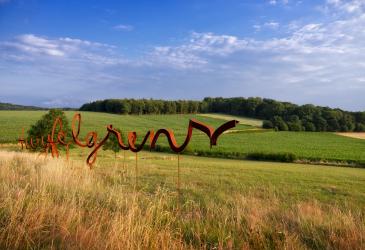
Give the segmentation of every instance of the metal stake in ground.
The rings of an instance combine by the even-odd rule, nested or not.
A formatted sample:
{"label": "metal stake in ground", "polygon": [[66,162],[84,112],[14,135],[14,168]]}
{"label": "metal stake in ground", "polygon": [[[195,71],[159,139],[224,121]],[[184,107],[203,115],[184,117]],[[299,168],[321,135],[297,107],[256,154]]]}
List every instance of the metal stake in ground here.
{"label": "metal stake in ground", "polygon": [[180,182],[180,153],[178,153],[177,156],[178,167],[177,171],[178,169],[177,174],[177,184],[178,200],[178,204],[180,204],[181,198]]}
{"label": "metal stake in ground", "polygon": [[125,169],[125,162],[126,154],[126,150],[123,150],[123,172]]}
{"label": "metal stake in ground", "polygon": [[138,155],[139,154],[135,153],[135,185],[136,189],[138,185]]}

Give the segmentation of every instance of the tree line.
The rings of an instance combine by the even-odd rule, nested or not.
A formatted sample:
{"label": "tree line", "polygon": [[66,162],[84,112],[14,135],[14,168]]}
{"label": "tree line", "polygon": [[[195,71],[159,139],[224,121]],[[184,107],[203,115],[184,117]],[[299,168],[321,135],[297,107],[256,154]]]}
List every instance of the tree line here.
{"label": "tree line", "polygon": [[0,110],[45,110],[45,108],[38,107],[34,106],[27,106],[14,104],[8,103],[1,103],[0,101]]}
{"label": "tree line", "polygon": [[135,114],[139,115],[146,114],[181,114],[196,113],[201,112],[201,101],[183,100],[170,101],[168,100],[144,99],[107,99],[105,100],[96,101],[82,105],[80,109],[82,111],[88,111],[105,112],[119,114]]}
{"label": "tree line", "polygon": [[287,102],[282,102],[271,99],[255,97],[243,98],[244,97],[230,98],[216,98],[206,97],[202,101],[182,100],[171,101],[167,100],[141,99],[108,99],[85,104],[79,109],[82,111],[92,111],[113,113],[120,114],[177,114],[200,113],[220,113],[236,115],[254,118],[263,119],[263,127],[283,131],[340,131],[344,132],[351,131],[365,131],[365,112],[352,112],[326,107],[316,106],[311,104],[299,105]]}

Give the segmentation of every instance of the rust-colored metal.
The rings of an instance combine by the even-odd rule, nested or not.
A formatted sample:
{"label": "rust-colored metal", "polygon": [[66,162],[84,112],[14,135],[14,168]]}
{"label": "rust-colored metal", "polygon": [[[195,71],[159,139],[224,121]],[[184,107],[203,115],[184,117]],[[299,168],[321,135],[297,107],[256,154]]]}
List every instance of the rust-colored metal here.
{"label": "rust-colored metal", "polygon": [[19,136],[18,143],[20,143],[22,151],[24,148],[24,146],[26,146],[24,134],[24,128],[23,126],[22,131],[20,138]]}
{"label": "rust-colored metal", "polygon": [[181,193],[180,189],[181,191],[180,184],[180,153],[177,153],[177,183],[178,199],[180,203],[181,197]]}
{"label": "rust-colored metal", "polygon": [[[129,150],[137,154],[138,152],[142,150],[149,140],[149,144],[150,150],[154,149],[160,135],[162,134],[166,136],[171,150],[177,153],[182,152],[188,145],[192,137],[192,133],[194,128],[203,132],[209,137],[211,147],[217,144],[218,137],[226,131],[236,126],[239,121],[232,120],[225,123],[215,130],[210,126],[191,118],[189,123],[185,140],[181,145],[177,144],[173,131],[165,129],[159,129],[155,134],[153,130],[148,131],[139,145],[136,145],[137,137],[137,132],[128,132],[128,145],[124,143],[120,132],[114,129],[112,125],[108,125],[106,129],[107,133],[99,142],[98,139],[98,134],[94,131],[88,132],[83,141],[79,138],[81,127],[81,114],[75,114],[72,121],[72,129],[71,133],[72,137],[72,141],[66,142],[66,134],[63,128],[62,120],[58,117],[54,122],[51,133],[47,137],[46,144],[43,139],[44,138],[36,139],[30,138],[30,143],[28,143],[24,136],[24,128],[22,131],[22,135],[18,140],[23,150],[23,146],[34,149],[40,146],[44,148],[44,153],[47,155],[50,150],[53,157],[59,157],[57,145],[61,145],[66,147],[66,152],[67,160],[69,157],[69,148],[72,143],[80,147],[85,147],[93,149],[85,161],[91,169],[96,161],[98,151],[108,139],[111,134],[117,137],[119,146],[122,150]],[[59,129],[57,135],[56,134],[57,126]],[[136,167],[137,165],[137,157],[136,159]]]}
{"label": "rust-colored metal", "polygon": [[215,130],[210,126],[198,121],[194,119],[190,119],[187,134],[185,140],[182,145],[178,146],[173,132],[166,129],[159,129],[154,136],[151,145],[151,149],[154,149],[157,141],[161,133],[167,136],[170,148],[175,152],[178,153],[182,152],[190,142],[192,136],[193,128],[195,128],[205,133],[209,137],[210,141],[210,146],[216,145],[218,137],[226,131],[236,126],[239,121],[233,120],[225,123]]}

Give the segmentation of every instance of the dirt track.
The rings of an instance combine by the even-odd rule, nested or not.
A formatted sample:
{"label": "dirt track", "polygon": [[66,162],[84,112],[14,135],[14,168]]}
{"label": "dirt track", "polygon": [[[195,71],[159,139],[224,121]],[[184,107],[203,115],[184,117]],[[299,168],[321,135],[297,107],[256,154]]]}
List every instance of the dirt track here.
{"label": "dirt track", "polygon": [[360,139],[365,139],[365,132],[345,132],[341,133],[335,133],[342,136],[344,136]]}

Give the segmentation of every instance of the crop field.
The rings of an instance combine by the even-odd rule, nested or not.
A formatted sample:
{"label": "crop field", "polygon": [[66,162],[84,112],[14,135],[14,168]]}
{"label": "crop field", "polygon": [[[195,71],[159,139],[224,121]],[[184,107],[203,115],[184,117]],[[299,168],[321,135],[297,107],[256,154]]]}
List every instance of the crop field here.
{"label": "crop field", "polygon": [[[247,155],[252,153],[275,154],[283,154],[290,153],[295,155],[299,161],[303,162],[308,161],[317,162],[344,163],[348,162],[363,165],[365,161],[365,140],[341,136],[333,133],[327,132],[316,133],[310,132],[276,132],[268,130],[255,130],[255,126],[244,124],[240,124],[233,132],[225,134],[218,139],[218,147],[210,148],[206,136],[200,132],[194,132],[193,138],[185,153],[226,158],[235,158],[244,159]],[[100,136],[104,136],[106,129],[106,125],[110,123],[115,127],[122,129],[122,131],[136,131],[140,139],[144,136],[147,130],[151,129],[168,128],[173,130],[179,143],[184,141],[189,119],[194,118],[211,125],[216,128],[226,121],[227,117],[221,117],[221,115],[210,117],[199,115],[156,115],[128,116],[89,112],[81,112],[82,116],[82,122],[81,135],[85,135],[88,131],[96,130]],[[16,142],[23,126],[26,130],[45,113],[43,111],[0,111],[0,143]],[[167,147],[167,140],[161,137],[158,142],[165,152],[170,150]],[[76,112],[67,110],[66,114],[70,122]]]}
{"label": "crop field", "polygon": [[[132,131],[136,131],[139,135],[144,136],[146,132],[150,129],[168,128],[172,129],[177,137],[185,136],[190,118],[194,118],[206,123],[214,127],[217,127],[226,121],[226,120],[207,117],[203,117],[199,115],[152,115],[119,115],[104,113],[69,111],[64,111],[70,123],[74,114],[80,113],[82,117],[82,121],[81,136],[86,135],[87,132],[92,131],[96,131],[101,136],[105,134],[107,125],[112,124],[116,128],[118,128],[125,132]],[[12,142],[16,141],[20,134],[23,127],[26,130],[46,113],[48,111],[0,111],[0,143]],[[242,130],[245,129],[252,127],[249,125],[242,124],[237,127]]]}
{"label": "crop field", "polygon": [[[206,136],[200,132],[195,132],[186,154],[180,156],[180,172],[178,180],[177,155],[172,153],[141,151],[137,155],[131,152],[120,152],[115,155],[110,151],[99,150],[95,167],[90,170],[85,161],[91,150],[75,147],[71,149],[69,162],[65,158],[65,152],[61,150],[61,158],[55,159],[24,151],[15,142],[22,127],[26,129],[45,113],[41,111],[1,111],[0,116],[0,138],[5,138],[0,145],[0,249],[363,249],[365,245],[365,169],[304,164],[252,161],[225,158],[242,158],[247,154],[258,152],[271,153],[292,153],[307,159],[322,159],[363,161],[365,157],[365,140],[351,138],[329,133],[281,132],[259,129],[253,124],[241,124],[232,132],[223,134],[218,143],[218,147],[209,148]],[[82,112],[82,135],[94,129],[102,136],[106,131],[105,126],[110,123],[124,131],[134,130],[142,136],[147,130],[165,127],[173,129],[180,143],[184,139],[189,119],[194,118],[218,128],[228,118],[219,116],[174,115],[121,116],[102,113]],[[75,112],[65,112],[70,121]],[[167,141],[161,138],[162,149],[167,146]],[[209,157],[199,157],[190,154],[204,155]]]}
{"label": "crop field", "polygon": [[[206,150],[200,153],[214,156],[215,154],[225,156],[226,154],[230,158],[230,153],[233,158],[236,152],[238,158],[242,157],[246,154],[259,152],[264,153],[271,153],[275,154],[286,153],[290,153],[294,154],[300,159],[304,160],[306,159],[314,161],[327,161],[331,162],[352,161],[361,163],[365,161],[365,140],[344,137],[328,132],[315,133],[309,132],[278,132],[271,131],[267,132],[254,132],[228,133],[220,138],[219,147],[215,148],[210,151]],[[198,137],[190,149],[201,151],[199,148],[207,148],[203,138]]]}
{"label": "crop field", "polygon": [[[233,133],[228,133],[221,136],[218,141],[218,147],[214,147],[210,149],[206,136],[200,132],[194,132],[193,139],[187,148],[186,153],[225,158],[235,158],[244,159],[248,155],[253,153],[274,154],[284,154],[289,153],[293,154],[302,162],[310,161],[315,162],[349,162],[363,165],[365,161],[365,140],[341,136],[334,133],[326,132],[276,132],[268,130],[256,130],[252,123],[251,125],[243,124],[244,118]],[[81,134],[84,135],[90,131],[96,130],[100,136],[104,136],[106,129],[106,125],[110,123],[124,131],[128,131],[135,130],[141,139],[148,129],[169,128],[173,130],[179,143],[184,140],[188,124],[189,118],[194,118],[211,125],[215,128],[225,122],[228,118],[221,115],[210,116],[196,115],[143,115],[139,116],[127,115],[115,115],[103,113],[85,112],[81,112],[82,116],[82,123]],[[27,130],[34,122],[40,118],[44,111],[0,111],[0,143],[16,142],[23,127]],[[161,137],[157,144],[162,146],[164,151],[170,151],[167,147],[167,140]],[[76,112],[67,110],[66,114],[70,122]],[[236,117],[229,116],[229,119]]]}
{"label": "crop field", "polygon": [[305,165],[301,164],[272,163],[187,156],[181,156],[181,189],[179,197],[176,187],[177,166],[176,155],[145,152],[139,153],[137,185],[135,167],[134,154],[127,151],[124,162],[124,153],[119,153],[115,162],[113,154],[102,150],[94,170],[89,170],[83,161],[87,152],[80,150],[72,150],[71,161],[39,157],[35,154],[6,151],[4,146],[0,151],[0,212],[0,248],[5,249],[167,249],[363,249],[365,233],[365,169]]}

